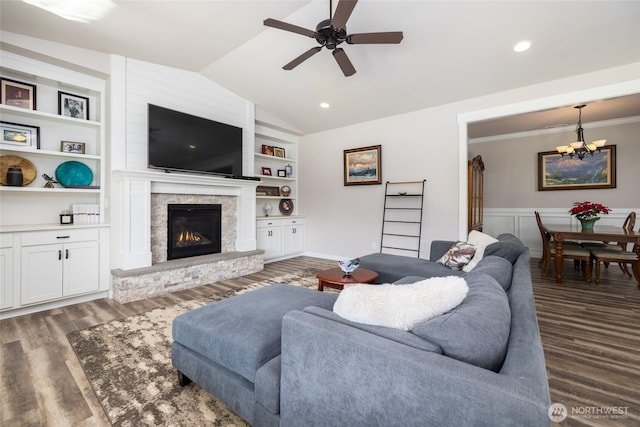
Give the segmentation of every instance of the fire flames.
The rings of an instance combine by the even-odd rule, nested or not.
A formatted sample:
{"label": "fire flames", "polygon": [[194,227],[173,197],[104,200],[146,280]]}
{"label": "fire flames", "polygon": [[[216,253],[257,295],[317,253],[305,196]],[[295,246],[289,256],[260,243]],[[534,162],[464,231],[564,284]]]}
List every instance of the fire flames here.
{"label": "fire flames", "polygon": [[202,239],[202,237],[195,233],[190,231],[184,231],[179,234],[177,241],[178,246],[183,246],[200,242]]}

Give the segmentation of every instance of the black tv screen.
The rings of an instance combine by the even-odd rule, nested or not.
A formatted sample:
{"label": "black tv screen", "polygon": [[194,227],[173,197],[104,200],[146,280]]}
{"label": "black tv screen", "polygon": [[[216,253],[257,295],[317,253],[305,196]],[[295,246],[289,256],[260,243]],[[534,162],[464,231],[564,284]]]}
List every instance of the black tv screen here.
{"label": "black tv screen", "polygon": [[242,128],[149,104],[148,109],[148,167],[158,169],[235,176],[243,176],[242,165]]}

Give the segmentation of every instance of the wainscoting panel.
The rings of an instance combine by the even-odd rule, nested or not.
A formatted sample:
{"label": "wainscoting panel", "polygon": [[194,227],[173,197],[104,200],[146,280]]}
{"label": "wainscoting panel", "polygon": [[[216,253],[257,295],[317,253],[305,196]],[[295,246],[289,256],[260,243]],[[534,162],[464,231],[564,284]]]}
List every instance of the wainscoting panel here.
{"label": "wainscoting panel", "polygon": [[[536,222],[534,213],[537,209],[540,214],[544,224],[578,224],[577,220],[568,213],[568,209],[548,208],[484,208],[484,232],[495,237],[502,233],[510,233],[515,235],[530,249],[531,257],[538,258],[542,256],[541,238]],[[612,225],[621,226],[630,211],[634,211],[640,215],[640,207],[634,208],[613,208],[611,213],[602,217],[595,225]]]}

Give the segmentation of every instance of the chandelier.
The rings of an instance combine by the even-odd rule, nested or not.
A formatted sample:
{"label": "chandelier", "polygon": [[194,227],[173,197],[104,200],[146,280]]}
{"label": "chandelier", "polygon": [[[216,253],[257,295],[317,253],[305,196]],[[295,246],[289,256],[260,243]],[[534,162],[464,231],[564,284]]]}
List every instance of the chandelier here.
{"label": "chandelier", "polygon": [[606,143],[606,139],[597,140],[590,143],[589,144],[585,143],[581,118],[581,113],[586,104],[573,106],[579,110],[579,120],[576,129],[577,141],[573,142],[568,145],[557,146],[556,149],[561,156],[568,155],[572,158],[576,156],[581,160],[588,154],[593,155],[594,152],[600,152],[602,148]]}

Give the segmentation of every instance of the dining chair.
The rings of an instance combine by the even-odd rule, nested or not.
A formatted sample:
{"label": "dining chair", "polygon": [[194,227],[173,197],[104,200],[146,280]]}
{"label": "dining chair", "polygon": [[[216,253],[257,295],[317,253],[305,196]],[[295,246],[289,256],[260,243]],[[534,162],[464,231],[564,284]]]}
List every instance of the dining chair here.
{"label": "dining chair", "polygon": [[[599,284],[601,269],[600,265],[607,263],[618,263],[621,267],[624,274],[631,278],[632,275],[625,266],[630,265],[634,275],[639,282],[638,287],[640,289],[640,243],[635,243],[631,251],[624,249],[622,250],[605,248],[593,248],[589,250],[595,263],[595,283]],[[640,226],[637,231],[640,233]]]}
{"label": "dining chair", "polygon": [[[562,254],[565,259],[574,259],[574,268],[578,269],[582,268],[588,284],[591,280],[591,252],[581,246],[578,242],[568,241],[563,241],[563,249]],[[543,254],[538,266],[542,269],[542,277],[548,274],[551,264],[551,260],[555,258],[555,242],[550,234],[545,231],[539,212],[534,211],[539,231],[541,236]]]}
{"label": "dining chair", "polygon": [[[582,242],[580,245],[589,250],[594,249],[604,249],[616,251],[625,251],[628,247],[628,242]],[[626,230],[631,231],[634,229],[636,220],[636,212],[632,210],[627,216],[623,224],[623,229]],[[619,266],[624,274],[631,276],[631,274],[627,268],[627,264],[621,263]],[[604,262],[605,269],[609,267],[609,262]]]}

